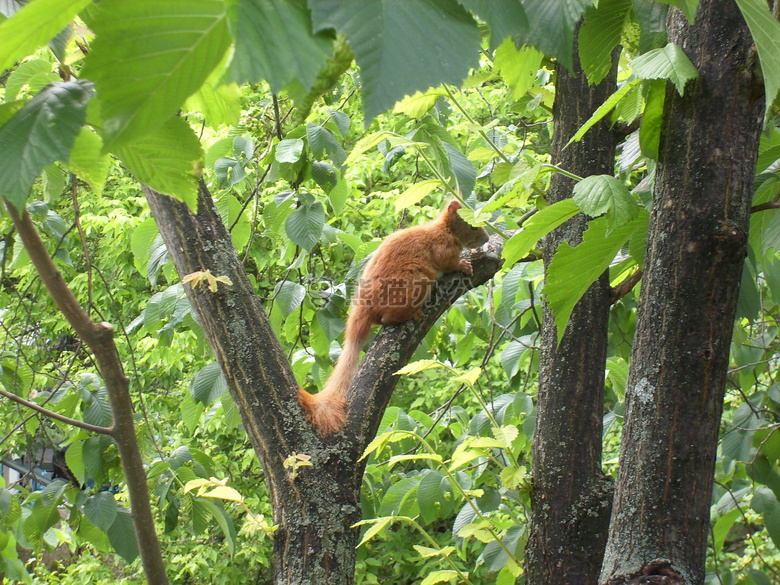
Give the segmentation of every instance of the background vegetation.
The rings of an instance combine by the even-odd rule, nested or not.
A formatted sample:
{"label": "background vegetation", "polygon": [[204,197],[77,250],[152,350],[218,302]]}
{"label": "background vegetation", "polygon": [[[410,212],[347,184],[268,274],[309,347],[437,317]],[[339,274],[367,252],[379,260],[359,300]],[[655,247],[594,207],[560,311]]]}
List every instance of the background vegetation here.
{"label": "background vegetation", "polygon": [[[530,447],[534,429],[543,294],[553,307],[560,336],[577,299],[606,266],[613,287],[642,269],[655,164],[652,139],[638,133],[638,115],[647,121],[657,104],[651,80],[671,81],[680,93],[697,72],[685,57],[665,48],[665,5],[629,1],[619,31],[618,91],[605,115],[629,137],[619,146],[615,177],[581,181],[572,202],[547,206],[555,87],[554,47],[521,48],[488,27],[442,49],[470,66],[467,78],[445,70],[439,86],[397,101],[389,86],[405,76],[416,90],[414,59],[443,59],[437,53],[402,55],[421,46],[399,35],[392,40],[404,68],[376,78],[351,64],[353,50],[361,64],[361,40],[312,36],[296,49],[296,81],[257,64],[265,80],[250,82],[242,64],[223,57],[228,31],[190,58],[205,71],[201,77],[171,78],[165,92],[182,92],[181,116],[166,120],[169,133],[138,142],[137,125],[111,125],[120,113],[84,106],[82,114],[101,134],[78,124],[65,156],[23,148],[48,110],[67,109],[93,92],[85,80],[135,96],[124,71],[102,67],[112,24],[84,2],[70,2],[72,15],[48,25],[50,44],[0,61],[1,193],[28,211],[65,281],[94,320],[115,325],[117,350],[129,376],[135,423],[168,575],[173,583],[264,583],[272,580],[272,510],[262,468],[147,205],[139,181],[194,205],[193,161],[178,154],[195,140],[201,145],[203,177],[299,383],[310,389],[321,387],[337,354],[350,294],[362,262],[390,231],[432,217],[454,190],[477,209],[473,221],[489,223],[509,237],[521,223],[525,229],[505,244],[503,269],[489,284],[466,293],[435,323],[405,370],[370,448],[361,490],[362,523],[356,583],[523,582],[523,555],[530,509]],[[780,382],[778,372],[780,133],[770,107],[759,150],[748,256],[741,283],[715,473],[706,583],[764,585],[780,580]],[[4,484],[0,496],[0,569],[9,580],[52,583],[144,583],[122,469],[113,439],[48,418],[5,398],[0,403],[0,449],[5,465],[21,465],[23,478]],[[61,415],[99,426],[111,425],[111,407],[93,357],[47,295],[8,215],[0,216],[0,387]],[[610,314],[603,428],[603,471],[615,475],[639,287],[616,299]],[[601,218],[613,256],[585,244],[545,275],[537,240],[580,210]],[[603,68],[603,52],[588,42],[599,20],[580,31],[582,67]],[[253,41],[241,34],[254,15],[240,2],[234,31],[236,53]],[[425,31],[432,3],[424,2],[414,21]],[[57,471],[42,471],[45,449],[56,452]],[[304,473],[309,461],[303,453],[289,462],[293,473]],[[21,5],[0,3],[5,28]],[[312,17],[325,28],[329,17],[312,5]],[[307,90],[318,83],[321,99],[307,103]],[[662,57],[672,66],[660,74],[652,59]],[[621,2],[600,2],[619,13]],[[668,2],[695,10],[695,2]],[[54,136],[70,131],[54,124]],[[204,9],[222,2],[195,2]]]}

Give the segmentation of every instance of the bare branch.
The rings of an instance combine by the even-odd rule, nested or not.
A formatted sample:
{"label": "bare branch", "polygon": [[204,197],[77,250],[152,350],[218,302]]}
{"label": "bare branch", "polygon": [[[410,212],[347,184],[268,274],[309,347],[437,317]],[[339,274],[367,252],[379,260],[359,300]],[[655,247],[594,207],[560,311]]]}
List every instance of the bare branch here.
{"label": "bare branch", "polygon": [[639,269],[633,273],[622,282],[613,288],[612,288],[610,296],[610,305],[615,303],[629,293],[640,280],[644,271]]}
{"label": "bare branch", "polygon": [[48,417],[72,426],[86,430],[94,433],[111,435],[113,432],[113,427],[103,427],[89,424],[79,420],[70,418],[50,410],[35,403],[20,397],[3,389],[0,389],[0,396],[6,397],[10,400],[33,410]]}

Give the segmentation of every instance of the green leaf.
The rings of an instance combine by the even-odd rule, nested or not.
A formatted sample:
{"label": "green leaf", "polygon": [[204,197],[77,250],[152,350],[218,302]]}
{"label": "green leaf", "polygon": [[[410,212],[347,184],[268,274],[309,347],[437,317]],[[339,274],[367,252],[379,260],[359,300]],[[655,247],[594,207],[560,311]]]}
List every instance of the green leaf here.
{"label": "green leaf", "polygon": [[449,481],[443,474],[436,470],[432,470],[423,476],[418,487],[417,494],[417,500],[421,515],[426,522],[430,523],[439,518],[444,518],[449,517],[453,509],[453,491]]}
{"label": "green leaf", "polygon": [[357,524],[360,525],[370,523],[374,524],[366,532],[356,548],[358,548],[362,545],[370,540],[380,532],[396,518],[393,517],[386,517],[364,521]]}
{"label": "green leaf", "polygon": [[138,557],[139,551],[132,519],[130,512],[124,509],[118,509],[116,517],[112,525],[107,531],[111,545],[114,549],[127,563],[131,563]]}
{"label": "green leaf", "polygon": [[418,203],[437,188],[441,186],[441,181],[434,179],[429,180],[424,180],[414,184],[407,189],[395,199],[395,206],[397,212],[408,208]]}
{"label": "green leaf", "polygon": [[324,156],[326,152],[336,166],[341,167],[344,163],[347,157],[345,150],[338,142],[334,134],[328,129],[313,123],[308,123],[306,127],[308,143],[314,157],[321,160]]}
{"label": "green leaf", "polygon": [[630,92],[642,82],[638,79],[635,79],[625,84],[613,94],[600,106],[597,109],[589,119],[572,137],[568,142],[567,146],[574,142],[578,142],[588,130],[601,120]]}
{"label": "green leaf", "polygon": [[615,46],[620,42],[623,29],[632,7],[632,0],[600,0],[597,9],[592,9],[587,12],[578,36],[578,49],[582,67],[587,76],[589,83],[594,84],[600,83],[610,71],[612,64],[611,54]]}
{"label": "green leaf", "polygon": [[518,50],[512,38],[506,38],[495,51],[494,67],[511,90],[511,100],[517,100],[524,96],[534,83],[544,55],[532,47],[525,46]]}
{"label": "green leaf", "polygon": [[135,267],[142,276],[147,276],[147,265],[149,261],[152,245],[159,233],[154,218],[149,217],[134,228],[131,240],[131,249],[133,254]]}
{"label": "green leaf", "polygon": [[525,38],[519,37],[527,44],[531,44],[547,55],[558,59],[567,69],[571,70],[573,63],[573,45],[574,31],[584,12],[591,4],[591,0],[559,0],[553,2],[549,0],[522,0],[529,22],[529,31]]}
{"label": "green leaf", "polygon": [[580,211],[576,203],[570,199],[565,199],[541,210],[525,222],[521,231],[512,236],[504,247],[502,255],[509,267],[528,254],[535,246],[538,240],[569,219],[575,216]]}
{"label": "green leaf", "polygon": [[658,159],[661,132],[666,91],[664,82],[657,81],[651,82],[648,92],[645,109],[640,125],[640,147],[643,155],[654,160]]}
{"label": "green leaf", "polygon": [[511,340],[504,349],[501,355],[500,362],[506,373],[509,378],[513,378],[518,372],[520,364],[520,359],[524,353],[529,349],[520,342],[515,340]]}
{"label": "green leaf", "polygon": [[606,175],[594,175],[585,178],[574,186],[572,198],[582,212],[594,218],[606,213],[607,225],[607,235],[616,228],[634,219],[639,212],[640,208],[623,183],[614,177]]}
{"label": "green leaf", "polygon": [[23,535],[29,540],[35,543],[40,543],[42,538],[46,531],[60,521],[59,511],[57,506],[46,506],[40,498],[35,503],[30,514],[26,518],[23,523]]}
{"label": "green leaf", "polygon": [[26,4],[22,9],[0,25],[0,72],[7,70],[15,61],[31,53],[37,48],[53,38],[86,6],[91,4],[92,0],[36,0]]}
{"label": "green leaf", "polygon": [[439,97],[448,95],[446,90],[439,88],[422,92],[418,91],[411,95],[397,102],[393,110],[394,114],[403,114],[416,119],[420,119],[426,115],[434,106]]}
{"label": "green leaf", "polygon": [[407,477],[392,484],[383,497],[378,513],[380,516],[401,515],[416,516],[419,512],[416,495],[418,486],[421,480],[421,477]]}
{"label": "green leaf", "polygon": [[227,383],[225,378],[218,363],[214,362],[202,368],[194,377],[191,385],[190,392],[193,398],[198,402],[207,406],[221,397],[227,389]]}
{"label": "green leaf", "polygon": [[635,75],[643,79],[664,79],[672,81],[681,97],[687,82],[698,77],[698,71],[681,48],[673,43],[669,43],[665,47],[652,50],[634,59],[629,66]]}
{"label": "green leaf", "polygon": [[103,387],[91,393],[92,399],[88,402],[84,411],[84,422],[97,426],[108,427],[112,424],[113,417],[110,403],[108,399],[107,390]]}
{"label": "green leaf", "polygon": [[751,507],[757,512],[762,514],[764,518],[766,529],[776,546],[780,544],[780,503],[773,492],[768,488],[764,486],[758,486],[756,490],[751,502]]}
{"label": "green leaf", "polygon": [[325,216],[324,207],[320,201],[315,201],[311,204],[303,204],[288,217],[285,223],[285,231],[288,237],[296,244],[310,252],[318,242],[322,234],[323,227],[325,223]]}
{"label": "green leaf", "polygon": [[235,83],[220,83],[215,74],[221,73],[218,67],[195,94],[190,96],[183,107],[188,110],[195,110],[201,113],[209,126],[215,129],[222,125],[235,126],[239,124],[241,113],[241,99],[242,95],[240,87]]}
{"label": "green leaf", "polygon": [[[339,184],[339,177],[335,168],[327,162],[317,161],[312,163],[311,172],[312,178],[324,191],[330,195],[335,187]],[[333,201],[333,197],[331,196],[331,201]]]}
{"label": "green leaf", "polygon": [[490,50],[495,50],[507,37],[523,37],[527,34],[529,24],[521,0],[504,0],[500,2],[493,0],[457,0],[460,4],[475,14],[488,25],[490,32]]}
{"label": "green leaf", "polygon": [[296,282],[285,280],[278,283],[275,288],[274,293],[274,298],[275,302],[281,311],[284,318],[288,317],[291,314],[300,306],[305,298],[306,290],[304,286]]}
{"label": "green leaf", "polygon": [[198,179],[201,175],[203,154],[199,141],[188,123],[180,117],[173,117],[156,129],[130,144],[116,149],[115,153],[127,166],[140,182],[163,194],[171,196],[186,203],[191,210],[197,207]]}
{"label": "green leaf", "polygon": [[6,124],[28,101],[22,100],[16,100],[16,101],[0,104],[0,128]]}
{"label": "green leaf", "polygon": [[296,138],[294,139],[285,139],[279,142],[275,150],[275,160],[280,163],[295,163],[299,161],[303,152],[304,142],[300,139]]}
{"label": "green leaf", "polygon": [[641,214],[636,219],[619,227],[607,235],[608,220],[604,217],[590,221],[589,226],[583,236],[583,242],[574,248],[565,242],[560,245],[549,267],[545,286],[542,292],[546,297],[555,318],[558,340],[560,342],[571,314],[576,304],[591,285],[609,266],[616,254],[638,227],[641,222]]}
{"label": "green leaf", "polygon": [[308,8],[303,0],[238,0],[235,16],[231,13],[231,20],[235,27],[236,46],[228,71],[228,79],[240,83],[255,83],[261,79],[267,80],[273,92],[278,92],[292,80],[302,84],[307,91],[311,88],[327,59],[331,56],[333,43],[326,34],[313,34]]}
{"label": "green leaf", "polygon": [[68,446],[65,452],[65,459],[68,467],[82,486],[86,481],[86,474],[83,456],[83,442],[77,441]]}
{"label": "green leaf", "polygon": [[180,410],[182,417],[182,421],[192,435],[200,422],[200,418],[205,409],[204,404],[198,402],[191,396],[185,396],[181,402],[180,406]]}
{"label": "green leaf", "polygon": [[408,364],[394,373],[394,375],[410,375],[418,373],[425,370],[445,367],[445,365],[436,360],[425,359],[427,360],[419,360]]}
{"label": "green leaf", "polygon": [[436,570],[438,571],[433,571],[424,578],[420,585],[434,585],[445,582],[453,582],[459,578],[459,576],[457,572],[453,570]]}
{"label": "green leaf", "polygon": [[731,528],[737,519],[741,517],[741,513],[740,510],[735,508],[718,519],[715,523],[712,529],[713,537],[713,544],[716,554],[720,554],[726,537]]}
{"label": "green leaf", "polygon": [[15,99],[25,85],[29,88],[29,93],[33,94],[37,93],[49,84],[60,80],[59,76],[53,69],[52,63],[46,60],[40,59],[32,59],[21,64],[9,75],[6,84],[5,100],[9,102]]}
{"label": "green leaf", "polygon": [[[406,95],[445,83],[460,85],[467,75],[469,68],[477,67],[481,40],[479,31],[472,17],[454,1],[419,0],[415,2],[399,2],[395,0],[309,0],[315,33],[331,28],[346,36],[361,71],[366,124]],[[436,43],[430,42],[432,31],[435,31]]]}
{"label": "green leaf", "polygon": [[769,120],[770,108],[774,105],[779,105],[780,97],[780,23],[770,11],[766,2],[762,0],[736,0],[741,12],[747,23],[756,46],[762,70],[766,92],[766,119]]}
{"label": "green leaf", "polygon": [[100,492],[88,498],[84,505],[84,512],[88,520],[97,527],[104,531],[108,531],[114,522],[118,512],[118,506],[113,495],[109,492]]}
{"label": "green leaf", "polygon": [[227,381],[222,373],[222,370],[217,362],[212,362],[201,369],[192,380],[192,384],[190,387],[190,393],[196,401],[206,406],[221,398],[227,389]]}
{"label": "green leaf", "polygon": [[110,159],[108,155],[102,154],[102,141],[99,136],[87,128],[83,126],[74,143],[67,165],[72,172],[87,183],[98,195],[102,192],[109,171]]}
{"label": "green leaf", "polygon": [[49,85],[26,104],[0,128],[0,195],[4,196],[21,212],[32,185],[45,167],[56,161],[67,161],[76,138],[86,118],[86,105],[92,95],[92,84],[87,81],[68,81]]}
{"label": "green leaf", "polygon": [[106,0],[96,5],[97,16],[91,25],[96,37],[86,58],[82,76],[94,82],[100,98],[103,127],[102,135],[106,150],[126,145],[159,127],[172,117],[188,97],[201,86],[221,60],[231,41],[227,23],[226,7],[224,0]]}
{"label": "green leaf", "polygon": [[455,180],[458,191],[465,196],[469,195],[473,192],[476,181],[476,170],[472,162],[459,150],[450,144],[445,142],[443,145],[448,157],[449,169],[442,169],[447,173],[451,173]]}

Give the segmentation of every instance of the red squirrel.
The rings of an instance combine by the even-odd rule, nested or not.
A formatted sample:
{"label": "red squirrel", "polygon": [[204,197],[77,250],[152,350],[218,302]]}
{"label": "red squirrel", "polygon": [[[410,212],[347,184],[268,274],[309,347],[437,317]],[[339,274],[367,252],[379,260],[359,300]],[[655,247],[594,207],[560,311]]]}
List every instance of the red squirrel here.
{"label": "red squirrel", "polygon": [[313,395],[299,387],[299,398],[308,419],[323,436],[339,431],[346,422],[346,392],[357,368],[360,353],[369,336],[372,325],[394,325],[413,319],[419,319],[436,279],[444,273],[459,272],[469,275],[473,273],[471,263],[459,257],[463,248],[480,246],[489,240],[485,228],[470,226],[457,212],[463,206],[456,200],[450,200],[435,220],[394,232],[383,241],[366,265],[353,298],[346,326],[343,351],[322,391]]}

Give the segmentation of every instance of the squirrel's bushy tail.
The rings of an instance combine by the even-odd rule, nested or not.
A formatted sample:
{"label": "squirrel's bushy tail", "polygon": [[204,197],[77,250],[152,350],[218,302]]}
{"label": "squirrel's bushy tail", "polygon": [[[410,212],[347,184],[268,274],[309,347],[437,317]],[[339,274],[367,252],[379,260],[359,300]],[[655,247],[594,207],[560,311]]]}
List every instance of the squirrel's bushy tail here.
{"label": "squirrel's bushy tail", "polygon": [[346,421],[346,392],[357,368],[360,353],[370,333],[371,323],[370,309],[366,306],[356,305],[350,313],[347,323],[345,334],[345,340],[342,353],[336,363],[334,370],[325,385],[322,391],[316,394],[310,394],[299,387],[299,399],[307,414],[307,418],[319,431],[323,435],[328,435],[341,429]]}

